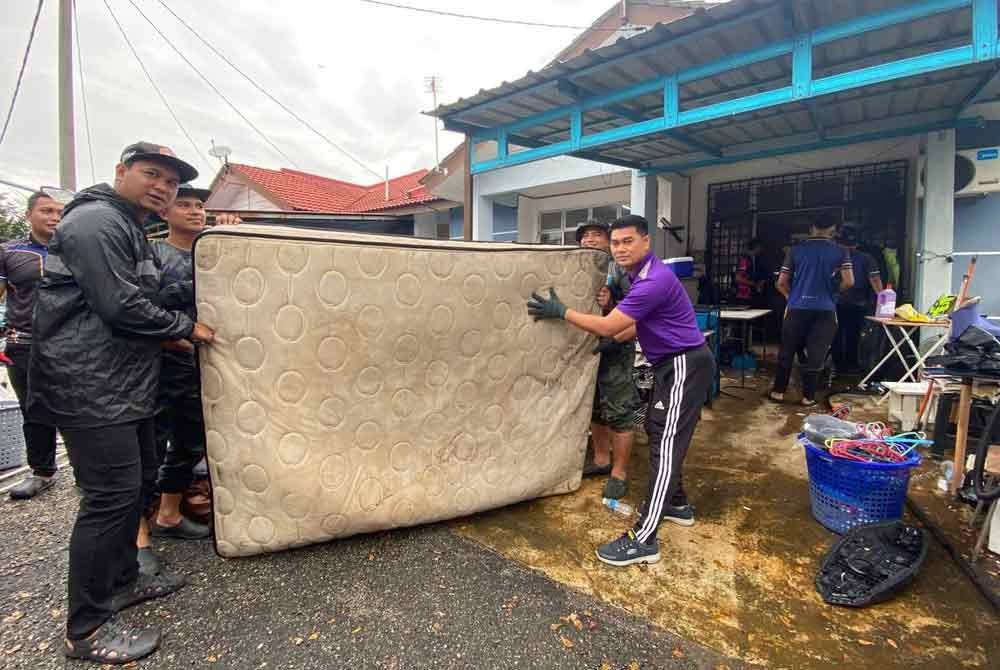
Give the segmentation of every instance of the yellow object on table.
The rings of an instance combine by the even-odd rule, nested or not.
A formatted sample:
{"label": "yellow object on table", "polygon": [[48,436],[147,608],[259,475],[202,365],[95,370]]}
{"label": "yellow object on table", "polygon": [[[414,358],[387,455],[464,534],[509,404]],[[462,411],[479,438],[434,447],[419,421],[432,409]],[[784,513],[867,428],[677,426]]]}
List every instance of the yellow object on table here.
{"label": "yellow object on table", "polygon": [[905,304],[896,308],[895,313],[896,317],[906,321],[920,323],[931,323],[931,318],[915,309],[912,304]]}

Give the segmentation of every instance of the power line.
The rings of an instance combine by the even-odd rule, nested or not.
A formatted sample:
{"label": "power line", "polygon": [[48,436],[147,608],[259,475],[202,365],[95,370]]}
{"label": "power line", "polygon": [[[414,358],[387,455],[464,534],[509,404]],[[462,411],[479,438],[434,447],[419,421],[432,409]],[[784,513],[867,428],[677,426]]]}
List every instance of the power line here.
{"label": "power line", "polygon": [[175,12],[162,0],[158,0],[158,2],[200,41],[235,71],[252,85],[259,92],[277,105],[293,118],[361,168],[374,175],[381,180],[384,176],[369,167],[337,143],[317,129],[272,95],[236,65],[200,34],[186,21]]}
{"label": "power line", "polygon": [[92,142],[86,93],[84,70],[80,40],[79,29],[79,23],[77,11],[76,0],[72,0],[71,6],[73,14],[73,18],[77,56],[78,68],[81,90],[81,94],[84,117],[91,174],[91,182],[96,183],[96,173]]}
{"label": "power line", "polygon": [[150,25],[171,48],[229,107],[277,153],[294,167],[298,167],[294,160],[285,153],[231,102],[226,97],[167,37],[149,18],[133,0],[128,0],[133,7]]}
{"label": "power line", "polygon": [[502,24],[560,29],[581,30],[590,30],[614,32],[625,30],[645,31],[647,27],[598,28],[594,27],[540,22],[473,15],[419,7],[378,0],[359,0],[360,2],[373,5],[441,16],[470,20]]}
{"label": "power line", "polygon": [[204,159],[206,165],[211,169],[211,164],[198,147],[178,117],[155,81],[128,37],[118,19],[107,0],[102,0],[128,47],[143,71],[147,79],[180,129],[191,145],[199,159]]}
{"label": "power line", "polygon": [[30,31],[27,45],[22,60],[10,106],[0,135],[0,144],[2,144],[9,126],[22,81],[33,40],[35,36],[40,15],[45,0],[39,0],[36,11]]}

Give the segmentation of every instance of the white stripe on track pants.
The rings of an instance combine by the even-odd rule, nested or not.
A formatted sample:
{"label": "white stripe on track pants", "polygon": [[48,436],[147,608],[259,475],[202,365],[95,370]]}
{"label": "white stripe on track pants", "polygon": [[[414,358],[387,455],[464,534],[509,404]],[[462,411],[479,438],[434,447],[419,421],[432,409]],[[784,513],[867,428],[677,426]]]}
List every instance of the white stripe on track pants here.
{"label": "white stripe on track pants", "polygon": [[654,384],[650,396],[645,427],[649,441],[649,481],[646,499],[641,508],[635,531],[638,540],[647,544],[654,539],[666,504],[685,504],[681,472],[684,459],[715,375],[715,361],[709,349],[704,346],[661,360],[654,368]]}

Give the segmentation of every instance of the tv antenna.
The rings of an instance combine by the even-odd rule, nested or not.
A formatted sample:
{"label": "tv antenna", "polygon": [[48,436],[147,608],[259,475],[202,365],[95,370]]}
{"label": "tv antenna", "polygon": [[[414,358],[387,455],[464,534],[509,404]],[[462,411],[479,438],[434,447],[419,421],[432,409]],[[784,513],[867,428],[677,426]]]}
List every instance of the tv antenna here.
{"label": "tv antenna", "polygon": [[[436,75],[425,77],[425,90],[432,94],[433,104],[433,109],[436,109],[438,105],[438,94],[441,90],[442,84],[441,78]],[[434,172],[440,171],[439,142],[439,122],[436,117],[432,117],[434,125],[435,159]]]}

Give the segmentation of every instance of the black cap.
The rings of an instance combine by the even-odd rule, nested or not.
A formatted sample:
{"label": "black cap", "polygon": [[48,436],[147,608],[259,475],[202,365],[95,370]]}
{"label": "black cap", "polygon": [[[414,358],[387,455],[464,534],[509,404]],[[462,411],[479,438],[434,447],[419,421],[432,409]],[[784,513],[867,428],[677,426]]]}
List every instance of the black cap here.
{"label": "black cap", "polygon": [[587,230],[593,229],[600,230],[606,236],[610,238],[610,227],[608,224],[598,221],[590,220],[578,227],[575,234],[578,245],[582,240],[583,236]]}
{"label": "black cap", "polygon": [[179,186],[177,197],[193,197],[198,199],[205,203],[211,195],[211,191],[208,189],[202,189],[194,187],[188,183],[184,183]]}
{"label": "black cap", "polygon": [[193,166],[178,158],[174,152],[168,147],[148,142],[137,142],[126,147],[123,151],[120,159],[121,163],[127,165],[139,160],[144,160],[161,163],[169,166],[177,171],[181,182],[190,182],[198,177],[198,172]]}

